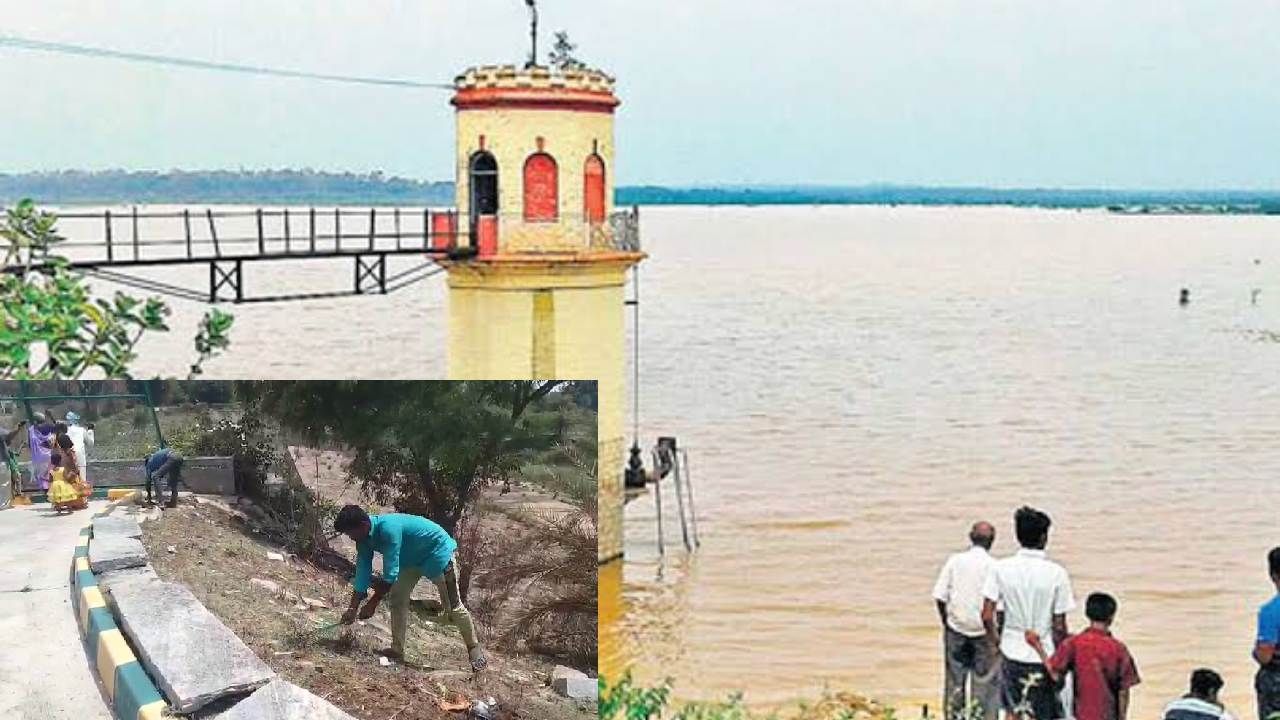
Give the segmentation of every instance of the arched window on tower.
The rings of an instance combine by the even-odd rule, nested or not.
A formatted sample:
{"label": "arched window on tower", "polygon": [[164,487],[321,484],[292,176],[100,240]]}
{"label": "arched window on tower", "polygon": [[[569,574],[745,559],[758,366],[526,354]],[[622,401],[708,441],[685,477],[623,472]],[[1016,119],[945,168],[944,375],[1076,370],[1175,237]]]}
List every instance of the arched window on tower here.
{"label": "arched window on tower", "polygon": [[587,158],[584,168],[584,195],[585,215],[588,222],[594,224],[604,222],[606,213],[606,195],[605,168],[603,160],[598,154],[594,153]]}
{"label": "arched window on tower", "polygon": [[558,218],[558,167],[552,156],[544,152],[538,152],[529,156],[524,167],[524,221],[529,222],[555,222]]}
{"label": "arched window on tower", "polygon": [[498,186],[498,168],[494,156],[489,152],[482,150],[472,155],[469,163],[470,201],[469,215],[470,231],[475,247],[483,254],[491,254],[496,251],[497,240]]}

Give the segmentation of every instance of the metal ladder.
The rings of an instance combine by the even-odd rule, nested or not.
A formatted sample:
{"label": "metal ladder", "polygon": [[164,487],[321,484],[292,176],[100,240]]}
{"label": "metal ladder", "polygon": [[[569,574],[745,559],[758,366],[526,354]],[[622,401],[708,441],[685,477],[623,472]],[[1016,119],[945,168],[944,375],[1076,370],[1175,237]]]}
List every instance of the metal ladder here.
{"label": "metal ladder", "polygon": [[693,485],[687,449],[658,444],[652,449],[651,454],[654,469],[657,476],[653,482],[657,515],[657,539],[660,558],[665,556],[665,540],[664,517],[661,486],[663,477],[659,470],[668,466],[675,486],[678,513],[681,527],[682,539],[687,552],[694,552],[700,545],[693,491]]}

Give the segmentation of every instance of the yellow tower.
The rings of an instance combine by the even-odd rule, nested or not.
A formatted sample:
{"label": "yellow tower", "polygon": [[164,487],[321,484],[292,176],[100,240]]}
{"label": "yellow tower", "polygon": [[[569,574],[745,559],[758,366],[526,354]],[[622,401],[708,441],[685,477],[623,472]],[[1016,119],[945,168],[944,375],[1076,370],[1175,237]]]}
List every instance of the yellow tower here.
{"label": "yellow tower", "polygon": [[474,248],[473,256],[448,260],[449,314],[448,375],[454,379],[596,379],[599,391],[600,564],[612,563],[622,558],[622,470],[625,460],[625,353],[624,293],[627,270],[646,256],[640,252],[635,213],[613,212],[613,115],[619,102],[613,91],[614,79],[594,69],[555,71],[543,67],[485,66],[468,70],[455,81],[457,156],[456,185],[460,244]]}

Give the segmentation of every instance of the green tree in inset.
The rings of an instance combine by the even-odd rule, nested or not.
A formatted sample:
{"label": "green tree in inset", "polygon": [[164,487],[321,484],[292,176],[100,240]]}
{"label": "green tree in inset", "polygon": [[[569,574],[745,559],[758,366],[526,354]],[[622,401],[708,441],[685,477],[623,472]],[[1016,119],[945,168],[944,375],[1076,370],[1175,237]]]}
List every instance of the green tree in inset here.
{"label": "green tree in inset", "polygon": [[245,381],[237,384],[237,393],[287,428],[316,444],[338,444],[351,450],[350,478],[378,503],[432,519],[455,537],[460,523],[483,488],[516,472],[522,463],[522,451],[549,449],[555,443],[555,428],[544,422],[531,422],[524,414],[563,382],[559,381],[475,381],[443,382],[325,381],[274,383]]}

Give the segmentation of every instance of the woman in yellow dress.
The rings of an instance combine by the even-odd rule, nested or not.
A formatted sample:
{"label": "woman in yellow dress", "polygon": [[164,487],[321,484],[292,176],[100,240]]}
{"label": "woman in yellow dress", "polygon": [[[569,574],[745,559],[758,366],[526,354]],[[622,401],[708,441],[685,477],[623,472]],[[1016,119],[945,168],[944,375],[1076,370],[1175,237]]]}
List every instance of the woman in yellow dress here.
{"label": "woman in yellow dress", "polygon": [[48,492],[48,499],[57,513],[70,512],[76,509],[84,503],[79,490],[68,479],[64,465],[64,458],[59,454],[54,454],[51,459],[52,479]]}
{"label": "woman in yellow dress", "polygon": [[80,463],[74,447],[74,443],[67,433],[63,433],[57,437],[55,442],[63,458],[63,465],[67,479],[77,491],[82,499],[81,508],[87,507],[87,500],[92,494],[92,488],[87,481],[80,473]]}

